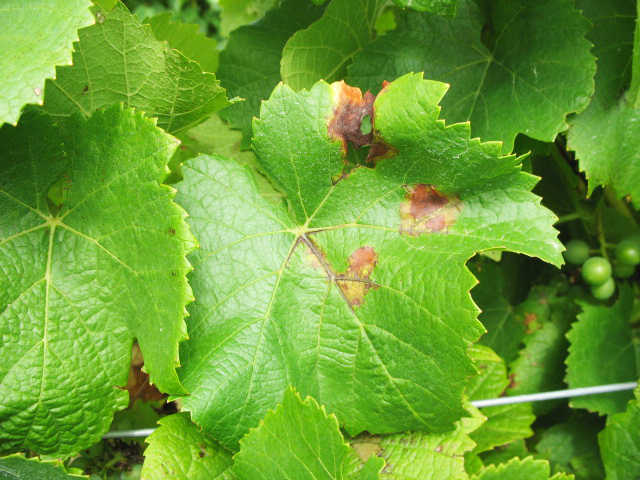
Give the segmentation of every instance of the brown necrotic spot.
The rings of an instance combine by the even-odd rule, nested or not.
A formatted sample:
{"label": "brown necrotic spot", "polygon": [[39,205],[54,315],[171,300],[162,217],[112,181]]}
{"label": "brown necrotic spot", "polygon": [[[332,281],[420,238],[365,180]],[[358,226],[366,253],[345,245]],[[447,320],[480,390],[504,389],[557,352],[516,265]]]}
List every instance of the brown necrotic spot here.
{"label": "brown necrotic spot", "polygon": [[364,117],[368,116],[372,119],[373,107],[373,103],[376,97],[370,92],[366,92],[363,97],[360,89],[348,85],[343,81],[332,83],[333,99],[334,109],[328,123],[328,132],[330,137],[341,141],[343,152],[346,152],[347,146],[347,142],[351,142],[356,148],[370,144],[372,139],[372,134],[370,130],[366,135],[362,131],[362,124]]}
{"label": "brown necrotic spot", "polygon": [[454,224],[462,208],[462,203],[456,195],[445,195],[439,192],[434,185],[418,184],[412,187],[406,187],[407,193],[404,200],[400,205],[400,215],[401,221],[400,232],[414,236],[426,233],[446,233],[449,227]]}
{"label": "brown necrotic spot", "polygon": [[344,274],[337,277],[337,283],[341,289],[345,297],[352,307],[363,305],[365,296],[370,289],[375,286],[370,280],[370,276],[378,262],[378,256],[373,247],[367,246],[363,246],[352,253],[348,259],[349,266]]}

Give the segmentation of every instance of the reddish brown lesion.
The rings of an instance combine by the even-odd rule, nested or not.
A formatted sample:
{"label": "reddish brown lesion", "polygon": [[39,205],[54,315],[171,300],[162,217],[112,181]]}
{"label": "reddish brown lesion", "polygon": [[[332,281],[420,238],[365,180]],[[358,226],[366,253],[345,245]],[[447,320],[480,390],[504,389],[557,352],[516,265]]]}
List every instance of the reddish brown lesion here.
{"label": "reddish brown lesion", "polygon": [[440,193],[434,185],[417,184],[412,187],[406,187],[407,193],[404,200],[400,205],[400,215],[401,221],[400,232],[413,236],[417,236],[427,233],[446,233],[457,219],[463,205],[460,199],[455,195],[447,195]]}
{"label": "reddish brown lesion", "polygon": [[337,277],[336,281],[346,299],[353,308],[363,304],[366,295],[371,288],[375,288],[375,284],[370,279],[372,273],[378,262],[378,256],[373,247],[367,246],[363,246],[354,251],[348,258],[349,266],[344,274]]}
{"label": "reddish brown lesion", "polygon": [[328,123],[328,132],[330,137],[341,141],[343,150],[346,154],[347,142],[349,142],[357,148],[371,143],[373,136],[371,132],[366,134],[362,134],[362,122],[364,117],[373,115],[373,105],[375,97],[372,93],[368,91],[363,95],[359,88],[349,86],[343,81],[332,83],[333,99],[334,109]]}

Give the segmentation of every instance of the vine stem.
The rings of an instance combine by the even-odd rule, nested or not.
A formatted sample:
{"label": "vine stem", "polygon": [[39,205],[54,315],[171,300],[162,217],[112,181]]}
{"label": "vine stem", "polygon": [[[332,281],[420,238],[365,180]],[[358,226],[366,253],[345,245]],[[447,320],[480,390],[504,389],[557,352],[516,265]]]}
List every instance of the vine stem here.
{"label": "vine stem", "polygon": [[600,209],[596,209],[596,231],[597,237],[600,247],[600,252],[603,258],[610,260],[606,250],[607,245],[602,224],[602,214]]}
{"label": "vine stem", "polygon": [[553,224],[556,225],[564,223],[571,221],[580,219],[583,216],[578,212],[574,212],[574,213],[562,215],[558,217],[558,220]]}

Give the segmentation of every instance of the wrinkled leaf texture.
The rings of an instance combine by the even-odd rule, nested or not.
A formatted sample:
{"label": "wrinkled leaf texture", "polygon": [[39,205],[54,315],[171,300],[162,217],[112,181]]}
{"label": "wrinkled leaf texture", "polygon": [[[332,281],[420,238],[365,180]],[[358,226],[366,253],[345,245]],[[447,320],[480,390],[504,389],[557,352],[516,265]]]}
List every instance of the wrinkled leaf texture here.
{"label": "wrinkled leaf texture", "polygon": [[391,84],[375,100],[374,113],[377,148],[388,153],[377,158],[377,166],[361,166],[346,173],[340,130],[329,136],[327,123],[335,120],[334,109],[346,108],[348,96],[357,103],[358,93],[343,84],[318,83],[309,91],[295,92],[285,85],[277,87],[253,126],[258,165],[287,196],[289,210],[272,204],[259,195],[249,170],[219,156],[201,156],[187,162],[178,194],[202,247],[189,258],[196,268],[190,279],[197,300],[190,309],[189,341],[181,350],[180,378],[190,393],[182,402],[205,431],[235,450],[238,440],[280,401],[289,384],[318,400],[353,435],[365,430],[374,434],[412,430],[449,431],[465,412],[461,400],[467,377],[475,372],[466,349],[483,331],[468,291],[475,281],[464,265],[476,251],[497,247],[536,256],[557,265],[562,262],[552,213],[539,205],[539,199],[530,192],[537,178],[521,172],[517,157],[500,157],[501,144],[469,139],[469,124],[446,125],[438,118],[440,101],[448,86],[413,75],[406,75]]}

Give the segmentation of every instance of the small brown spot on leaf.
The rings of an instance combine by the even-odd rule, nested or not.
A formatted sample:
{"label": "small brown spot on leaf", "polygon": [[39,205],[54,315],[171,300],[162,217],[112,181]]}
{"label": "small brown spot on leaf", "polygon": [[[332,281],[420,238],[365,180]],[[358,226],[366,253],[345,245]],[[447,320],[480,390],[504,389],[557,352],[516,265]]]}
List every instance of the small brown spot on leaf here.
{"label": "small brown spot on leaf", "polygon": [[440,444],[437,448],[436,446],[435,452],[440,453],[443,451],[443,448]]}
{"label": "small brown spot on leaf", "polygon": [[176,232],[174,228],[173,227],[169,227],[168,232],[169,234],[173,236]]}
{"label": "small brown spot on leaf", "polygon": [[350,142],[357,148],[371,143],[373,137],[372,132],[365,134],[362,133],[362,121],[365,116],[372,118],[373,110],[373,103],[376,97],[370,92],[366,92],[363,97],[360,89],[348,85],[343,81],[332,83],[334,102],[334,107],[333,114],[330,118],[328,124],[328,132],[330,137],[341,141],[343,150],[346,154],[347,142]]}
{"label": "small brown spot on leaf", "polygon": [[527,311],[524,315],[524,320],[523,322],[525,326],[527,334],[530,334],[539,329],[540,325],[538,323],[538,315]]}
{"label": "small brown spot on leaf", "polygon": [[356,307],[363,304],[365,296],[369,290],[374,286],[372,282],[368,281],[378,261],[378,257],[373,247],[367,246],[363,246],[352,253],[348,259],[349,266],[344,275],[338,277],[337,282],[341,289],[345,297],[349,302],[351,306]]}
{"label": "small brown spot on leaf", "polygon": [[34,93],[36,96],[40,96],[42,93],[42,89],[38,87],[34,87]]}
{"label": "small brown spot on leaf", "polygon": [[89,91],[89,87],[90,86],[87,85],[83,86],[83,87],[81,91],[81,95],[84,95]]}
{"label": "small brown spot on leaf", "polygon": [[454,224],[462,208],[462,203],[458,197],[454,195],[447,196],[439,192],[434,185],[418,184],[413,187],[407,188],[407,194],[404,201],[400,203],[400,215],[401,221],[400,232],[413,236],[417,236],[426,233],[446,233],[449,227]]}

